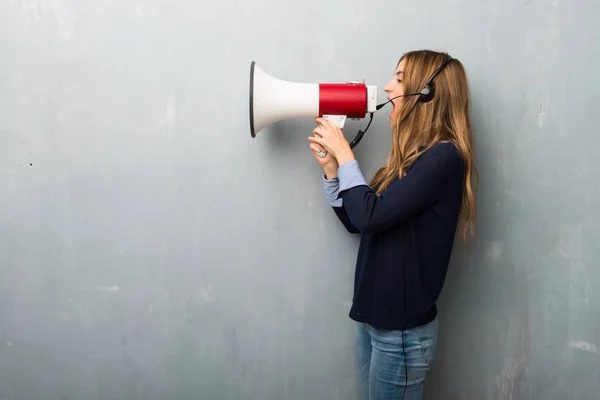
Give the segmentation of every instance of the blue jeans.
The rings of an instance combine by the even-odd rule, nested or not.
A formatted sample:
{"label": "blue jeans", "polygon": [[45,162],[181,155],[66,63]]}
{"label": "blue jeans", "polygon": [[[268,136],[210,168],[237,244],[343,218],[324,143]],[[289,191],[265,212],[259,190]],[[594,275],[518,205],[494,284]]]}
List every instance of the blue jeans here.
{"label": "blue jeans", "polygon": [[[403,337],[401,330],[386,330],[376,329],[367,324],[357,322],[356,333],[357,367],[359,386],[363,400],[400,400],[405,390],[404,400],[418,400],[422,399],[425,378],[435,355],[437,346],[439,321],[437,316],[432,322],[422,326],[404,331],[405,346],[404,351],[402,343]],[[408,380],[406,380],[404,362],[406,358]]]}

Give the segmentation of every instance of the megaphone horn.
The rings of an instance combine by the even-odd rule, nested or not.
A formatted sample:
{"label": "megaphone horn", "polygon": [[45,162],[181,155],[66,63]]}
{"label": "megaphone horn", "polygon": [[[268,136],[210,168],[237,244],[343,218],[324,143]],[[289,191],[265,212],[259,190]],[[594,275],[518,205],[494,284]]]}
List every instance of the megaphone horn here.
{"label": "megaphone horn", "polygon": [[[343,128],[346,118],[357,119],[363,118],[370,112],[372,118],[377,106],[377,87],[358,82],[336,83],[302,83],[286,81],[273,77],[262,70],[252,60],[250,68],[249,102],[250,124],[250,133],[253,138],[266,126],[284,119],[306,117],[324,117],[336,124],[339,128]],[[362,130],[351,144],[354,148],[364,133]]]}

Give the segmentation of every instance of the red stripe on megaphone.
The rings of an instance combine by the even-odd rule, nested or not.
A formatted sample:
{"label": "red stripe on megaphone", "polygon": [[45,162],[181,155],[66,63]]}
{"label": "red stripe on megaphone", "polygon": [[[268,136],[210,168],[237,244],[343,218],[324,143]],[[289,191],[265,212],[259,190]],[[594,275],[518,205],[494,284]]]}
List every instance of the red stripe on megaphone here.
{"label": "red stripe on megaphone", "polygon": [[367,112],[367,88],[365,84],[357,83],[350,83],[346,84],[319,84],[319,115],[344,115],[350,118],[363,118]]}

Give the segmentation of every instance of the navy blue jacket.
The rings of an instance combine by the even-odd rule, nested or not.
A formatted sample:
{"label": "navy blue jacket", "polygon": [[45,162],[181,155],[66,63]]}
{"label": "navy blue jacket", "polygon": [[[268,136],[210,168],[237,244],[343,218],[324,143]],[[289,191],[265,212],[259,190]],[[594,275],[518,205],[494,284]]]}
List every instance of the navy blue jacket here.
{"label": "navy blue jacket", "polygon": [[456,148],[449,141],[437,144],[420,156],[404,177],[393,182],[378,196],[365,180],[355,160],[344,163],[338,168],[338,179],[324,180],[328,201],[341,222],[350,233],[361,233],[361,239],[356,264],[353,301],[349,316],[354,320],[367,323],[379,329],[407,329],[430,322],[437,314],[436,302],[443,286],[453,246],[463,194],[464,164]]}

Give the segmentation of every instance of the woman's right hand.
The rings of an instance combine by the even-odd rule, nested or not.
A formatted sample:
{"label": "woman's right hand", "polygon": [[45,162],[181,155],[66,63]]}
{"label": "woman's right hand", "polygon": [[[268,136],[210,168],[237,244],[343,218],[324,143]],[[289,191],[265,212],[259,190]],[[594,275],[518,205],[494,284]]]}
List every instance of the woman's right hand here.
{"label": "woman's right hand", "polygon": [[[311,149],[315,158],[323,168],[327,179],[332,179],[337,177],[338,163],[336,159],[320,145],[314,142],[309,145]],[[317,153],[326,154],[322,157]]]}

